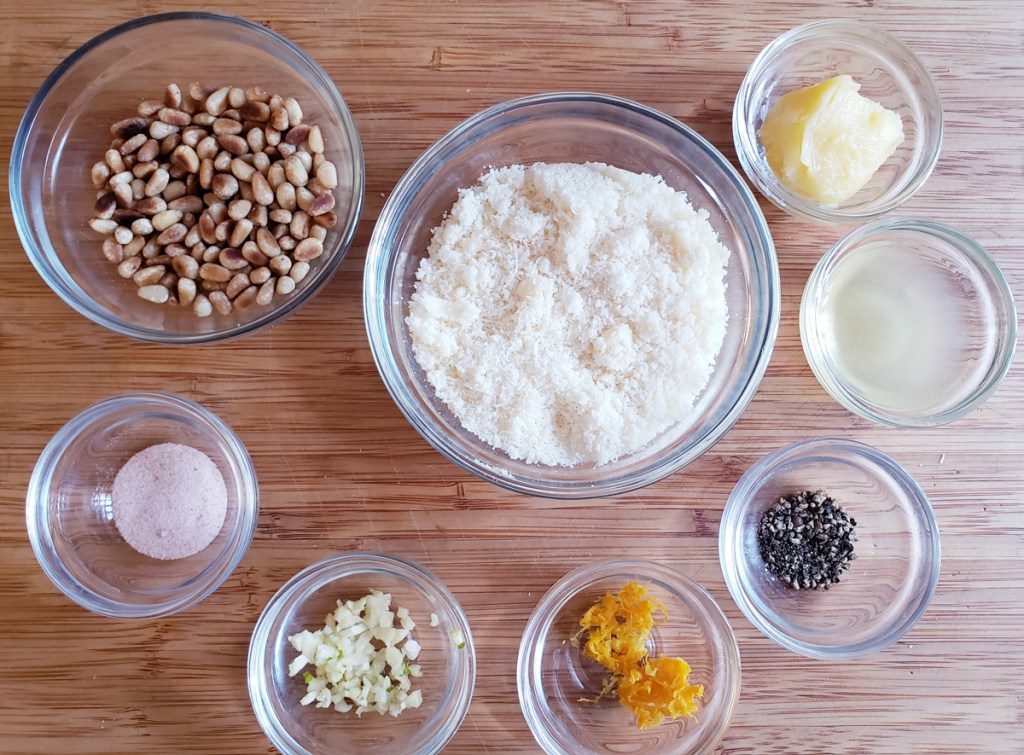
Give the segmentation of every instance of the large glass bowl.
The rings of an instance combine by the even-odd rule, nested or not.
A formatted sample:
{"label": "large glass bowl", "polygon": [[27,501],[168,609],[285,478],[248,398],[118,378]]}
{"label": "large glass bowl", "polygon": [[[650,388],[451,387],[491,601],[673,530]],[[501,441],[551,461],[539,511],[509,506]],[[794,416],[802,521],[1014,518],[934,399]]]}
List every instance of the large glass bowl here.
{"label": "large glass bowl", "polygon": [[[385,205],[369,243],[364,281],[364,307],[372,353],[388,390],[411,424],[447,459],[490,482],[517,492],[561,498],[582,498],[617,494],[657,481],[698,457],[729,429],[751,400],[767,365],[776,336],[779,314],[778,266],[768,226],[745,182],[714,147],[685,125],[661,113],[628,100],[588,93],[553,93],[504,102],[469,118],[428,149],[403,176]],[[674,189],[686,192],[693,206],[708,210],[710,222],[731,253],[726,274],[729,327],[712,375],[692,413],[644,447],[608,464],[555,467],[516,461],[465,430],[449,409],[437,398],[414,357],[405,320],[420,260],[425,257],[432,232],[456,200],[458,189],[472,186],[488,168],[518,164],[599,161],[623,169],[660,176]]]}
{"label": "large glass bowl", "polygon": [[[520,703],[529,726],[541,748],[550,755],[570,755],[628,753],[636,755],[703,754],[714,752],[729,726],[740,692],[740,658],[737,642],[728,621],[710,594],[696,582],[661,564],[638,560],[612,560],[583,566],[560,579],[538,603],[523,633],[518,659],[517,678]],[[668,720],[655,727],[638,730],[632,714],[612,693],[595,702],[608,678],[607,669],[584,655],[572,641],[584,613],[607,593],[617,593],[631,580],[647,588],[647,596],[661,600],[665,609],[664,620],[654,626],[648,648],[650,656],[682,657],[691,667],[689,683],[705,687],[695,716]]]}
{"label": "large glass bowl", "polygon": [[[239,18],[207,13],[170,13],[142,18],[113,28],[80,47],[51,73],[29,104],[15,138],[10,167],[10,195],[17,231],[32,264],[55,293],[77,312],[112,331],[141,340],[177,344],[205,343],[241,336],[281,320],[311,298],[330,279],[344,257],[355,230],[363,195],[363,155],[356,126],[344,101],[328,75],[302,50],[272,30]],[[335,191],[338,222],[325,239],[324,252],[292,294],[275,296],[271,303],[199,319],[189,308],[141,300],[133,282],[122,279],[101,251],[102,237],[88,226],[97,197],[89,173],[111,143],[110,124],[135,115],[140,99],[161,99],[166,86],[174,81],[184,88],[194,81],[246,87],[255,85],[299,100],[307,123],[318,123],[324,135],[327,157],[337,165],[339,186]]]}
{"label": "large glass bowl", "polygon": [[[26,500],[27,533],[37,560],[53,584],[75,602],[96,613],[116,618],[150,618],[169,615],[193,606],[220,586],[243,558],[255,532],[258,512],[258,490],[254,467],[243,444],[227,425],[204,407],[179,397],[157,393],[130,393],[106,399],[81,412],[56,433],[40,455],[29,483]],[[173,560],[156,560],[134,550],[121,536],[114,521],[111,496],[114,480],[121,467],[139,451],[160,443],[180,443],[200,450],[215,463],[225,482],[228,496],[225,522],[212,544],[190,557]]]}
{"label": "large glass bowl", "polygon": [[[475,682],[475,651],[468,621],[457,600],[433,574],[416,564],[397,557],[374,553],[345,553],[313,564],[292,577],[271,599],[254,628],[248,655],[248,685],[250,698],[259,723],[275,747],[286,755],[372,755],[432,755],[441,751],[457,731],[469,709]],[[422,706],[405,710],[395,717],[372,710],[361,714],[299,704],[306,691],[302,675],[288,676],[288,664],[298,655],[287,638],[304,630],[314,631],[323,627],[326,616],[335,609],[338,600],[358,600],[373,589],[392,594],[391,612],[404,606],[416,624],[410,636],[423,647],[416,661],[422,668],[422,676],[413,679],[413,688],[422,691]],[[437,615],[437,626],[432,626],[431,615]]]}

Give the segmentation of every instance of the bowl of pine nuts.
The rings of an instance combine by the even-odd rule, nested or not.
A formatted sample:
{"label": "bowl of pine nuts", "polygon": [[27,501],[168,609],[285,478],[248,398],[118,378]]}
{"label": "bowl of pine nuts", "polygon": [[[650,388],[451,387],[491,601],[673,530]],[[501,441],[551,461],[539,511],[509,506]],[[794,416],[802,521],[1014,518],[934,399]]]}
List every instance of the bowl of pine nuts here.
{"label": "bowl of pine nuts", "polygon": [[283,319],[318,292],[338,268],[354,235],[362,204],[364,169],[359,135],[349,109],[331,79],[304,51],[273,31],[240,18],[206,13],[171,13],[142,18],[107,31],[79,48],[54,70],[31,101],[17,133],[12,153],[10,191],[17,231],[33,265],[54,292],[81,315],[115,332],[144,341],[179,344],[207,343],[245,335]]}

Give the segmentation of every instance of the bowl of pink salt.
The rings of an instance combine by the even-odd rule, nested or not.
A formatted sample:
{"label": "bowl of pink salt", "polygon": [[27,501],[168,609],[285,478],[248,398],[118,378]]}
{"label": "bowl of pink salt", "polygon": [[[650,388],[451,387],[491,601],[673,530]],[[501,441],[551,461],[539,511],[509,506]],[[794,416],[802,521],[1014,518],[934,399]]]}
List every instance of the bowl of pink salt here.
{"label": "bowl of pink salt", "polygon": [[45,574],[68,598],[96,613],[117,618],[149,618],[170,615],[194,605],[218,588],[241,560],[253,536],[258,512],[258,490],[254,468],[243,443],[223,421],[204,407],[179,397],[156,393],[130,393],[106,399],[81,412],[57,432],[41,453],[29,483],[26,501],[27,528],[33,551]]}

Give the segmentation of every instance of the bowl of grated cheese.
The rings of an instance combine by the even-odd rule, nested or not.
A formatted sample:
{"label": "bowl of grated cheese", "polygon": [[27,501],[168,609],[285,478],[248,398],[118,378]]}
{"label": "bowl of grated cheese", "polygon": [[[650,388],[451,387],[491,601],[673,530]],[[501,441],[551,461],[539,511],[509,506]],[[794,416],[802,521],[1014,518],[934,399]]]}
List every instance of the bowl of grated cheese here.
{"label": "bowl of grated cheese", "polygon": [[433,574],[417,564],[389,555],[359,552],[336,555],[306,568],[287,581],[269,601],[255,627],[250,644],[247,671],[249,694],[259,724],[275,747],[287,755],[388,752],[398,755],[424,755],[440,752],[457,731],[468,711],[475,683],[475,652],[468,621],[456,599]]}
{"label": "bowl of grated cheese", "polygon": [[713,146],[681,122],[635,102],[599,94],[555,92],[501,103],[468,119],[434,144],[407,171],[387,201],[369,242],[364,282],[364,310],[372,352],[387,389],[404,415],[432,446],[457,465],[496,485],[521,493],[559,498],[582,498],[615,495],[653,483],[696,459],[730,428],[753,397],[772,352],[779,319],[778,267],[771,235],[756,201],[740,175]]}

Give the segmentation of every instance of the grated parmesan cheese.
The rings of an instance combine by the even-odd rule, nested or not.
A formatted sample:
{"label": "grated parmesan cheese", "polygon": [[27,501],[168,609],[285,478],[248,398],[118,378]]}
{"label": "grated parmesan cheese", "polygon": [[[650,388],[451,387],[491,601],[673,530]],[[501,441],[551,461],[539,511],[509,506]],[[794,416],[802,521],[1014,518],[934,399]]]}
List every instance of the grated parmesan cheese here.
{"label": "grated parmesan cheese", "polygon": [[415,357],[437,395],[468,431],[515,459],[550,465],[603,464],[639,449],[689,413],[708,380],[725,335],[728,317],[724,276],[729,252],[718,240],[704,210],[697,210],[659,177],[629,172],[602,164],[539,164],[492,169],[473,187],[461,190],[457,202],[433,235],[427,257],[421,261],[407,319]]}

